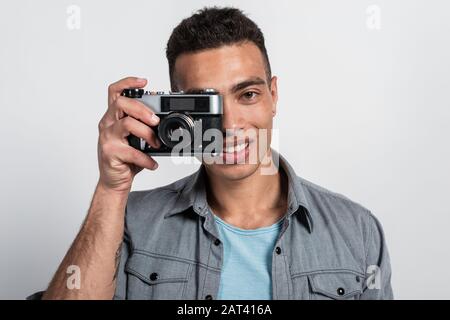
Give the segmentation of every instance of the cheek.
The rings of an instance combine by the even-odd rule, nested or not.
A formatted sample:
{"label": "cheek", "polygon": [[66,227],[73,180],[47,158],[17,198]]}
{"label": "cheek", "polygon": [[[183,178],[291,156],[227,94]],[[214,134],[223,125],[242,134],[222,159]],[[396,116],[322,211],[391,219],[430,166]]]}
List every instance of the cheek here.
{"label": "cheek", "polygon": [[273,119],[273,115],[272,108],[269,104],[260,104],[258,105],[254,105],[250,107],[244,112],[244,116],[246,121],[249,126],[259,128],[265,128],[269,129],[272,128]]}

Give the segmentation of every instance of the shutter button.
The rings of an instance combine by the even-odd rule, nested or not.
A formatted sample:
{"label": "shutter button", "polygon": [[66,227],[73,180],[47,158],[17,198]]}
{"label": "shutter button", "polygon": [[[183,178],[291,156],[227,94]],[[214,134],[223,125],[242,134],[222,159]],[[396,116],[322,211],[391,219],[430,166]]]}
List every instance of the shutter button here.
{"label": "shutter button", "polygon": [[343,295],[345,294],[345,290],[342,288],[338,288],[337,291],[338,295],[342,296]]}
{"label": "shutter button", "polygon": [[158,279],[158,274],[156,273],[152,273],[150,276],[150,280],[154,281]]}

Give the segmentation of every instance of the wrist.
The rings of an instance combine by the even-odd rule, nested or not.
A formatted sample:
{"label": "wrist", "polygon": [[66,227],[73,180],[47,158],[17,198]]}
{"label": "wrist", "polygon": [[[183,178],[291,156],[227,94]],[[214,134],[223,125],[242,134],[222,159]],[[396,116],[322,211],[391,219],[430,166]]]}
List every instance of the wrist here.
{"label": "wrist", "polygon": [[117,188],[113,188],[104,183],[100,180],[99,180],[96,187],[96,191],[95,192],[105,196],[112,197],[114,197],[118,199],[124,199],[126,200],[131,189],[131,187],[132,186],[119,189]]}
{"label": "wrist", "polygon": [[106,222],[106,225],[115,225],[115,221],[123,222],[129,191],[123,190],[118,190],[109,188],[103,184],[99,181],[96,188],[95,192],[93,196],[90,208],[88,215],[88,220],[91,220],[99,222]]}

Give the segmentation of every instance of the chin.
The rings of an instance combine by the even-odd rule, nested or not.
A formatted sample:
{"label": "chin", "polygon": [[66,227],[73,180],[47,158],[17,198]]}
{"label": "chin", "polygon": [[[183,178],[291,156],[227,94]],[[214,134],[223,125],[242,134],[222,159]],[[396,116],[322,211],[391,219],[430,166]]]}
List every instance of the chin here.
{"label": "chin", "polygon": [[204,165],[208,173],[221,178],[228,180],[232,180],[236,181],[239,180],[244,179],[256,173],[260,165],[259,163],[255,164],[214,164]]}
{"label": "chin", "polygon": [[[250,152],[257,152],[259,145],[256,141],[251,141],[246,143],[247,144],[246,148],[239,151],[234,150],[235,152],[230,154],[222,153],[221,157],[223,161],[222,163],[205,164],[205,167],[208,173],[216,177],[232,181],[236,181],[244,179],[253,175],[259,170],[261,163],[261,159],[257,156],[255,160],[250,160]],[[270,149],[267,149],[265,152],[266,156]]]}

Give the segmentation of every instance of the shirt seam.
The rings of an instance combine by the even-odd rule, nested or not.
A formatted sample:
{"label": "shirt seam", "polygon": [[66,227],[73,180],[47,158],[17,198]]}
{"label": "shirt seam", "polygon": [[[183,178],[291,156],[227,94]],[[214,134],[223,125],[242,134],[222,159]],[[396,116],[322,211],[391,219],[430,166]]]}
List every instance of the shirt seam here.
{"label": "shirt seam", "polygon": [[208,269],[212,271],[220,272],[221,270],[220,268],[216,268],[208,265],[204,263],[184,258],[181,258],[157,253],[153,253],[145,250],[139,249],[134,249],[131,253],[135,252],[139,254],[144,254],[144,255],[156,258],[161,258],[169,260],[173,260],[176,261],[190,264],[199,265]]}
{"label": "shirt seam", "polygon": [[[202,289],[201,291],[203,296],[205,294],[204,290],[205,290],[206,283],[208,276],[208,270],[209,272],[208,268],[205,273],[205,277],[203,283]],[[209,250],[208,254],[208,258],[207,263],[209,267],[211,253],[212,249],[212,242],[210,242]]]}
{"label": "shirt seam", "polygon": [[191,277],[192,269],[193,271],[192,264],[190,264],[187,272],[186,277],[187,281],[185,282],[183,286],[182,293],[181,297],[184,298],[186,290],[187,285]]}
{"label": "shirt seam", "polygon": [[369,229],[368,236],[365,242],[365,248],[364,246],[365,254],[365,262],[364,260],[365,267],[366,272],[367,270],[367,264],[369,252],[368,247],[369,249],[369,242],[373,235],[373,230],[372,226],[373,220],[371,216],[371,214],[369,211],[368,218],[368,225]]}
{"label": "shirt seam", "polygon": [[[278,300],[278,293],[277,276],[277,260],[275,259],[274,273],[275,273],[274,281],[275,285],[275,295],[274,295],[276,300]],[[273,253],[272,254],[273,256]]]}
{"label": "shirt seam", "polygon": [[308,271],[297,273],[291,273],[291,278],[293,279],[304,276],[319,274],[330,273],[348,273],[364,277],[365,275],[364,273],[357,271],[349,269],[341,268],[337,269],[321,269],[312,271]]}
{"label": "shirt seam", "polygon": [[[220,224],[224,227],[233,232],[241,235],[250,236],[262,234],[279,231],[283,222],[284,218],[282,218],[275,223],[270,226],[258,228],[258,229],[251,229],[247,230],[238,228],[230,225],[225,222],[219,218],[214,217],[215,222]],[[257,230],[259,229],[264,229],[266,230]]]}
{"label": "shirt seam", "polygon": [[287,275],[286,279],[288,287],[288,299],[292,297],[292,278],[288,276],[290,276],[290,271],[289,260],[287,255],[284,255],[285,268],[287,268]]}
{"label": "shirt seam", "polygon": [[276,233],[280,231],[281,228],[279,227],[275,228],[272,230],[265,231],[261,232],[257,232],[250,234],[245,233],[237,231],[237,233],[235,230],[231,229],[226,226],[222,226],[225,228],[229,231],[236,234],[247,237],[249,237],[266,234],[272,233]]}
{"label": "shirt seam", "polygon": [[315,191],[319,193],[328,195],[335,199],[336,200],[341,200],[346,202],[352,205],[360,206],[362,210],[368,212],[366,211],[370,211],[362,205],[350,199],[343,195],[334,192],[329,190],[319,188],[309,183],[302,180],[300,182],[304,187],[313,189]]}

